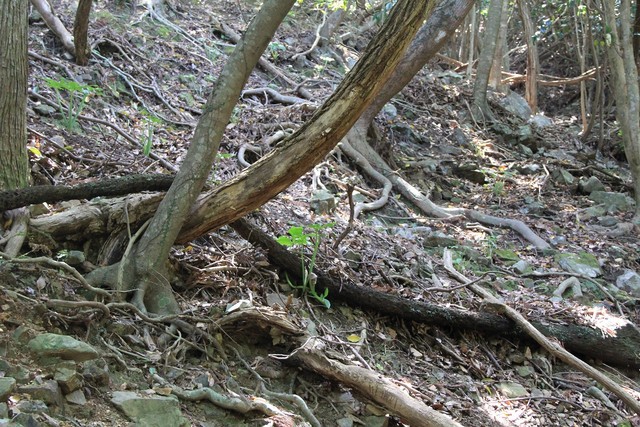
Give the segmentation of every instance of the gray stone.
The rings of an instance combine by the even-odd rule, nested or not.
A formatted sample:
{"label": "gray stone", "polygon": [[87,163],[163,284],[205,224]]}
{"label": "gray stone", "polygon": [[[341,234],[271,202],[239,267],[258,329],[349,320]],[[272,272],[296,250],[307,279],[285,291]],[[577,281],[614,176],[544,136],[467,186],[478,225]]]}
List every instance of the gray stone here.
{"label": "gray stone", "polygon": [[605,187],[599,179],[594,176],[592,176],[587,179],[581,178],[578,184],[578,191],[583,194],[590,194],[594,191],[605,191]]}
{"label": "gray stone", "polygon": [[65,262],[66,261],[68,265],[75,266],[76,266],[80,265],[85,262],[85,255],[83,251],[73,250],[72,250],[68,252]]}
{"label": "gray stone", "polygon": [[143,427],[185,427],[190,425],[189,421],[182,416],[179,406],[179,402],[174,396],[159,396],[141,397],[136,392],[118,391],[113,393],[111,402],[129,418],[136,423],[136,426]]}
{"label": "gray stone", "polygon": [[537,200],[533,200],[533,201],[526,203],[526,205],[522,207],[519,211],[524,214],[537,215],[543,215],[545,209],[545,205]]}
{"label": "gray stone", "polygon": [[54,108],[48,105],[44,104],[40,104],[33,107],[34,111],[43,116],[49,116],[54,114],[57,110]]}
{"label": "gray stone", "polygon": [[72,360],[79,362],[95,359],[99,357],[98,352],[91,346],[81,341],[75,339],[69,336],[46,333],[33,338],[28,345],[29,349],[38,356],[48,358],[55,357],[67,360]]}
{"label": "gray stone", "polygon": [[513,271],[518,274],[523,274],[529,270],[531,269],[530,264],[523,260],[518,260],[512,267]]}
{"label": "gray stone", "polygon": [[607,208],[607,212],[613,213],[619,211],[625,212],[635,205],[635,202],[629,197],[621,193],[601,191],[594,191],[587,197],[595,202],[603,205]]}
{"label": "gray stone", "polygon": [[398,112],[396,107],[391,103],[388,103],[383,106],[382,111],[382,112],[387,120],[393,120],[398,116]]}
{"label": "gray stone", "polygon": [[519,152],[527,157],[532,157],[534,154],[533,150],[529,147],[523,144],[518,144],[518,146],[517,147]]}
{"label": "gray stone", "polygon": [[524,145],[537,151],[537,139],[530,125],[523,125],[519,126],[516,132],[517,140],[520,144]]}
{"label": "gray stone", "polygon": [[611,216],[604,216],[600,218],[599,219],[599,224],[605,227],[612,227],[617,225],[618,221],[615,217]]}
{"label": "gray stone", "polygon": [[54,375],[54,379],[59,385],[64,393],[67,394],[72,392],[81,388],[83,384],[82,377],[77,371],[74,362],[65,362],[67,363],[57,365]]}
{"label": "gray stone", "polygon": [[602,216],[606,214],[606,208],[600,204],[596,206],[592,206],[585,209],[579,212],[579,217],[581,221],[585,221],[594,218]]}
{"label": "gray stone", "polygon": [[525,365],[521,366],[518,366],[515,368],[518,375],[524,378],[530,377],[534,374],[534,370],[529,366]]}
{"label": "gray stone", "polygon": [[40,400],[47,404],[54,405],[59,405],[62,403],[63,399],[62,393],[58,384],[55,380],[47,380],[40,384],[29,384],[18,387],[18,391],[29,395],[34,399]]}
{"label": "gray stone", "polygon": [[578,254],[566,253],[557,255],[556,260],[562,269],[566,271],[584,275],[592,278],[600,276],[602,272],[598,261],[594,255],[584,252]]}
{"label": "gray stone", "polygon": [[39,400],[22,400],[16,404],[16,408],[19,412],[27,414],[44,413],[49,413],[49,408],[43,401]]}
{"label": "gray stone", "polygon": [[553,180],[557,183],[563,185],[570,185],[574,183],[575,177],[569,172],[563,168],[559,168],[561,169],[556,169],[552,171],[551,175]]}
{"label": "gray stone", "polygon": [[498,100],[498,104],[507,111],[518,117],[523,120],[529,120],[532,114],[531,108],[523,97],[510,90],[506,96]]}
{"label": "gray stone", "polygon": [[84,381],[85,381],[95,386],[106,386],[109,384],[110,380],[108,368],[108,365],[102,361],[89,361],[84,364],[83,372],[82,373]]}
{"label": "gray stone", "polygon": [[477,184],[485,184],[486,180],[485,174],[480,170],[478,165],[474,163],[467,163],[465,164],[461,164],[453,168],[454,174],[460,177],[468,180]]}
{"label": "gray stone", "polygon": [[5,402],[16,388],[16,380],[11,377],[0,378],[0,401]]}
{"label": "gray stone", "polygon": [[8,410],[8,406],[6,403],[2,402],[1,404],[0,402],[0,419],[4,419],[8,418],[9,414]]}
{"label": "gray stone", "polygon": [[537,115],[533,115],[529,120],[529,123],[540,129],[553,125],[553,121],[552,119],[541,114],[535,114]]}
{"label": "gray stone", "polygon": [[81,406],[86,404],[87,401],[85,396],[82,390],[75,390],[65,396],[66,401],[73,404]]}
{"label": "gray stone", "polygon": [[540,173],[543,169],[541,165],[537,164],[524,164],[526,165],[518,166],[517,168],[518,172],[524,175],[534,175]]}
{"label": "gray stone", "polygon": [[333,194],[326,190],[319,190],[314,192],[310,201],[310,207],[313,212],[317,214],[326,214],[331,212],[335,209],[336,205],[335,199]]}
{"label": "gray stone", "polygon": [[508,398],[513,398],[524,397],[529,394],[525,387],[518,383],[514,382],[502,382],[497,384],[498,390]]}
{"label": "gray stone", "polygon": [[353,420],[350,418],[343,418],[336,420],[337,427],[352,427],[353,425]]}
{"label": "gray stone", "polygon": [[621,275],[617,277],[615,284],[616,287],[627,292],[628,294],[633,296],[636,298],[640,298],[640,276],[635,271],[631,270],[625,270]]}

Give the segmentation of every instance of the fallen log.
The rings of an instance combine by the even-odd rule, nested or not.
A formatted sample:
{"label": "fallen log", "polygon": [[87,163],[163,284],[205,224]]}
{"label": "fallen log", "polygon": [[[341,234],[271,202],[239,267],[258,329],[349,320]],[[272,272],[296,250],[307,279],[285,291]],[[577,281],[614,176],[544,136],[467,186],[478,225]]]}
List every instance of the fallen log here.
{"label": "fallen log", "polygon": [[[394,295],[382,293],[366,286],[340,281],[325,272],[314,270],[318,278],[316,288],[321,294],[327,287],[331,300],[340,300],[350,305],[406,319],[452,329],[462,329],[478,331],[487,334],[526,337],[522,330],[513,322],[502,315],[485,312],[481,313],[450,308],[418,301],[413,301]],[[616,330],[614,336],[604,334],[600,331],[589,327],[575,324],[557,324],[545,323],[543,319],[530,322],[540,332],[561,342],[567,350],[586,357],[597,359],[610,364],[636,369],[640,368],[640,333],[631,323]],[[265,248],[271,261],[284,269],[293,276],[300,278],[300,261],[297,255],[292,254],[271,237],[245,219],[241,219],[230,224],[238,234],[254,245]]]}
{"label": "fallen log", "polygon": [[69,200],[89,199],[100,196],[105,197],[117,196],[145,191],[167,191],[174,179],[173,175],[150,174],[148,175],[134,175],[79,184],[71,186],[59,185],[41,185],[0,192],[0,212],[6,211],[20,207],[41,203],[50,203]]}

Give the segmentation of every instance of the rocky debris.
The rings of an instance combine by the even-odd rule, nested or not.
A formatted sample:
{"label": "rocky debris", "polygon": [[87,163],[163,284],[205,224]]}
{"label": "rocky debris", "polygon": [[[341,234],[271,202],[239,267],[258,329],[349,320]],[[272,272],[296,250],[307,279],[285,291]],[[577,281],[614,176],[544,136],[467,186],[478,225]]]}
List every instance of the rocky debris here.
{"label": "rocky debris", "polygon": [[531,270],[531,267],[529,263],[523,260],[519,260],[511,266],[512,270],[516,273],[519,274],[523,274]]}
{"label": "rocky debris", "polygon": [[606,207],[607,212],[612,213],[619,212],[617,211],[624,212],[629,211],[635,204],[633,199],[621,193],[601,191],[594,191],[589,194],[588,198],[593,201]]}
{"label": "rocky debris", "polygon": [[631,295],[636,298],[640,298],[640,275],[632,270],[625,270],[621,275],[616,278],[615,285],[618,288],[625,291]]}
{"label": "rocky debris", "polygon": [[98,358],[99,354],[92,346],[68,336],[49,333],[45,333],[33,338],[28,344],[29,349],[40,358],[47,358],[68,360],[72,360],[77,362],[81,362]]}
{"label": "rocky debris", "polygon": [[[52,405],[61,406],[63,399],[63,394],[56,380],[47,380],[43,382],[36,382],[25,385],[19,386],[17,390],[20,393],[28,394],[32,398],[43,402],[48,405]],[[35,380],[42,381],[39,377]]]}
{"label": "rocky debris", "polygon": [[134,392],[126,391],[115,391],[113,395],[111,402],[139,427],[186,427],[190,425],[189,421],[181,415],[178,399],[172,396],[163,396],[155,395],[144,397]]}
{"label": "rocky debris", "polygon": [[582,194],[588,195],[595,191],[605,191],[605,187],[599,179],[594,176],[585,179],[584,177],[579,180],[578,187],[578,191]]}
{"label": "rocky debris", "polygon": [[16,380],[11,377],[0,378],[0,401],[4,401],[13,393],[16,388]]}
{"label": "rocky debris", "polygon": [[[531,109],[526,101],[523,97],[512,91],[508,91],[507,95],[497,100],[498,105],[508,112],[525,121],[530,120],[532,113]],[[497,96],[494,91],[490,94]]]}
{"label": "rocky debris", "polygon": [[594,255],[586,252],[580,252],[579,254],[567,253],[563,253],[556,255],[556,260],[562,269],[566,271],[583,275],[594,278],[602,275],[602,271],[598,261]]}
{"label": "rocky debris", "polygon": [[484,184],[486,181],[485,173],[480,170],[478,164],[474,163],[465,163],[458,165],[453,168],[453,173],[459,177],[480,185]]}
{"label": "rocky debris", "polygon": [[554,181],[558,184],[563,185],[572,185],[575,181],[575,177],[569,172],[563,168],[559,168],[561,169],[556,169],[551,172],[551,176]]}
{"label": "rocky debris", "polygon": [[529,395],[529,393],[524,386],[516,382],[502,382],[497,384],[496,385],[497,389],[505,396],[509,398],[515,398],[527,396]]}
{"label": "rocky debris", "polygon": [[321,189],[314,192],[310,201],[310,207],[313,212],[320,215],[323,214],[327,214],[333,211],[336,207],[336,203],[334,195],[328,190]]}

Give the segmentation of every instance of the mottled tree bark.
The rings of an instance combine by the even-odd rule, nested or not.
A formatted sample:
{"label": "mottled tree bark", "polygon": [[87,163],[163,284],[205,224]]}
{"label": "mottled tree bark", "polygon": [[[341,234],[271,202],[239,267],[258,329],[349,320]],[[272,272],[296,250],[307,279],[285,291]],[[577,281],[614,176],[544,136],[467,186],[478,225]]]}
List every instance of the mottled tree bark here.
{"label": "mottled tree bark", "polygon": [[[7,0],[0,0],[0,190],[7,190],[28,186],[28,162],[26,148],[26,113],[28,62],[27,52],[28,10],[28,3],[23,1]],[[25,210],[5,214],[5,219],[10,219],[11,226],[3,240],[6,244],[3,250],[11,256],[17,256],[26,235],[27,214]],[[0,224],[0,234],[2,229]]]}

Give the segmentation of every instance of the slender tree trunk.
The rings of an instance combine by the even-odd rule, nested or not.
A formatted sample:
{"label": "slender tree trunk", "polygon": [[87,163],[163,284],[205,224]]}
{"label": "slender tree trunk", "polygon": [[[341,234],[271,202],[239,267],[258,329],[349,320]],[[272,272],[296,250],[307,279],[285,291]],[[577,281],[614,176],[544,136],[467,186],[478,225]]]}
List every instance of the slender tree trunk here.
{"label": "slender tree trunk", "polygon": [[527,48],[527,68],[525,86],[525,97],[534,115],[537,110],[537,82],[539,71],[539,60],[536,42],[534,39],[534,30],[529,9],[528,0],[517,0],[524,29],[524,36],[526,40]]}
{"label": "slender tree trunk", "polygon": [[502,84],[502,74],[505,64],[508,64],[508,56],[504,52],[508,52],[507,39],[507,30],[509,18],[509,1],[503,1],[500,16],[500,23],[498,35],[496,41],[496,46],[493,58],[493,62],[490,74],[489,85],[497,91],[502,93],[508,88]]}
{"label": "slender tree trunk", "polygon": [[75,52],[77,65],[87,65],[91,53],[88,44],[88,27],[91,8],[93,0],[79,0],[78,7],[76,12],[73,31],[74,37]]}
{"label": "slender tree trunk", "polygon": [[487,25],[481,51],[479,56],[473,93],[474,103],[476,109],[475,113],[479,113],[482,115],[479,119],[483,119],[491,117],[487,99],[487,92],[490,72],[493,62],[495,50],[498,40],[503,2],[508,0],[491,0],[489,7],[487,19]]}
{"label": "slender tree trunk", "polygon": [[[28,22],[28,3],[24,1],[6,0],[0,0],[0,190],[6,190],[24,187],[28,186],[28,165],[27,152],[25,147],[27,138],[26,127],[27,78],[28,74],[27,40]],[[4,251],[11,256],[16,256],[23,242],[26,229],[27,215],[26,210],[5,213],[5,220],[12,225]],[[0,233],[4,230],[0,224]]]}

